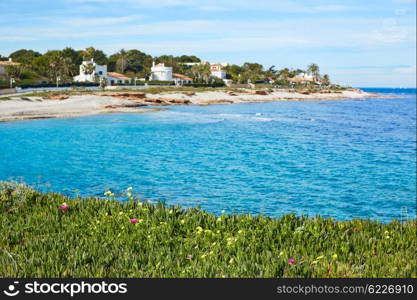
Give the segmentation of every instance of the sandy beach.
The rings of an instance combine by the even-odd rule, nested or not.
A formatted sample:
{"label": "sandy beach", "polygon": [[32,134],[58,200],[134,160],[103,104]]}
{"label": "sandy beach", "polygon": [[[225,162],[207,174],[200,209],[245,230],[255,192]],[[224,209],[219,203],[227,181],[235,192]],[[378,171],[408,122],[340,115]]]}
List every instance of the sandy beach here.
{"label": "sandy beach", "polygon": [[261,102],[300,100],[327,100],[350,99],[363,99],[375,97],[379,97],[379,95],[374,93],[369,93],[358,90],[352,90],[339,92],[323,93],[313,93],[305,94],[297,92],[279,91],[270,92],[248,90],[240,92],[229,91],[197,92],[179,92],[175,91],[157,94],[146,94],[138,92],[103,92],[80,94],[76,94],[67,96],[63,95],[50,99],[38,96],[13,95],[6,98],[0,98],[0,122],[48,118],[67,118],[91,115],[113,113],[137,113],[154,112],[160,109],[153,106],[188,105],[204,105]]}

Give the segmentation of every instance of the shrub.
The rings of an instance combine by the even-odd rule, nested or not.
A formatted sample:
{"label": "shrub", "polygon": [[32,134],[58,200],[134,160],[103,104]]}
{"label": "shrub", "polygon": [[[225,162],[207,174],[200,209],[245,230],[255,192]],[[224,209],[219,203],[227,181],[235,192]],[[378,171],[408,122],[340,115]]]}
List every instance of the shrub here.
{"label": "shrub", "polygon": [[[65,83],[59,84],[59,87],[90,87],[99,86],[99,84],[98,83],[88,82],[73,82],[71,83]],[[43,82],[45,83],[33,84],[18,84],[19,87],[23,89],[32,88],[51,88],[56,87],[56,83],[47,83]]]}
{"label": "shrub", "polygon": [[224,82],[218,82],[216,83],[208,83],[210,84],[202,83],[197,83],[185,84],[182,86],[189,87],[210,87],[212,88],[223,87],[225,86]]}
{"label": "shrub", "polygon": [[134,197],[130,188],[120,198],[123,202],[115,200],[115,194],[108,190],[105,195],[108,199],[69,197],[55,193],[41,193],[26,186],[0,182],[0,277],[7,277],[322,277],[417,277],[416,252],[416,220],[409,220],[405,222],[393,221],[389,223],[358,219],[346,221],[337,221],[320,217],[310,218],[291,214],[276,218],[243,214],[217,215],[196,208],[190,209],[143,202]]}

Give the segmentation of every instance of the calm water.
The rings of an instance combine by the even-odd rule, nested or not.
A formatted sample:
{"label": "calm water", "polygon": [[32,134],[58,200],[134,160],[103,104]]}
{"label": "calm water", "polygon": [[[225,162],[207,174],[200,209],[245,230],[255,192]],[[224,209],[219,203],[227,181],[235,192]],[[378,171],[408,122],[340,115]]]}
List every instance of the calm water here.
{"label": "calm water", "polygon": [[398,90],[386,89],[380,91],[396,95],[402,94],[403,98],[334,101],[316,101],[223,105],[203,107],[195,106],[174,107],[160,113],[107,115],[69,119],[55,119],[4,123],[0,123],[0,180],[21,178],[30,184],[50,182],[52,190],[70,193],[76,189],[83,195],[102,195],[107,188],[118,192],[130,186],[144,198],[165,200],[169,204],[178,204],[188,207],[199,206],[214,212],[242,211],[277,216],[291,212],[302,214],[332,216],[338,219],[367,216],[385,221],[400,217],[402,209],[407,209],[409,217],[415,216],[416,205],[416,90]]}

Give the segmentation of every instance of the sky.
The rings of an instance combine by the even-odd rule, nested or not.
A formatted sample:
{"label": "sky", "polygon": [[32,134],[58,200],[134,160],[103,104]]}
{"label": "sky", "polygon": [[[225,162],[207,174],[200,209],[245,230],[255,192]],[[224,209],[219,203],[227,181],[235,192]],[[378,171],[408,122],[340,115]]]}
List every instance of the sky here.
{"label": "sky", "polygon": [[273,65],[277,68],[304,68],[312,62],[319,64],[322,73],[327,73],[334,82],[357,87],[416,87],[416,0],[215,0],[16,0],[10,1],[0,0],[0,54],[6,56],[19,49],[32,49],[43,53],[48,50],[61,49],[68,46],[78,50],[91,46],[101,49],[108,55],[123,49],[138,49],[154,56],[163,54],[178,55],[195,55],[206,61],[231,63],[258,62],[268,68]]}

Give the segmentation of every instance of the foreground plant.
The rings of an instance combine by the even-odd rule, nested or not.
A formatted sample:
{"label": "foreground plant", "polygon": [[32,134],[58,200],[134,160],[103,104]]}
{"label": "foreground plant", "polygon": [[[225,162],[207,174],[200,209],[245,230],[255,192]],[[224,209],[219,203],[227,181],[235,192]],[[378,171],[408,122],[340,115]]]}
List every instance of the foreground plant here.
{"label": "foreground plant", "polygon": [[312,218],[287,215],[277,219],[260,216],[223,214],[218,216],[197,209],[190,209],[138,202],[132,195],[132,188],[127,189],[127,202],[121,202],[113,199],[113,192],[108,193],[108,200],[93,198],[69,198],[60,194],[52,193],[43,194],[23,185],[0,183],[0,277],[417,277],[416,254],[416,220],[409,220],[405,222],[393,221],[389,223],[356,219],[342,222],[318,217]]}

